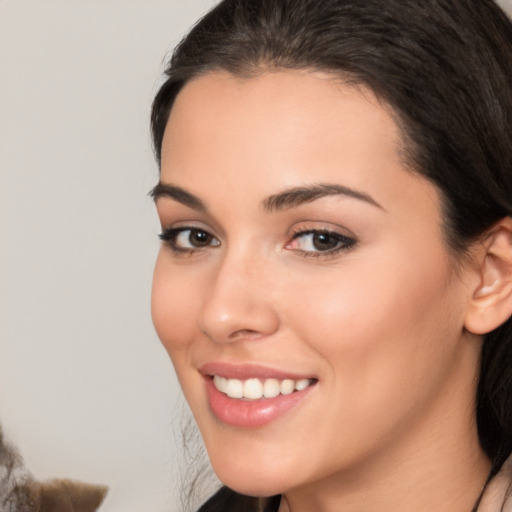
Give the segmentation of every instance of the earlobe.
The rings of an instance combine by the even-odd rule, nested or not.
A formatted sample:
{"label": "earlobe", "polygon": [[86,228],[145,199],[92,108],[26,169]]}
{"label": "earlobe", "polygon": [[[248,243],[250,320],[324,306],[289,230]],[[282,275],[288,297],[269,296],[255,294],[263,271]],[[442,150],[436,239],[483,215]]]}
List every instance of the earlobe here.
{"label": "earlobe", "polygon": [[481,247],[483,253],[478,257],[479,263],[478,268],[479,278],[478,287],[474,290],[465,320],[465,329],[472,333],[480,335],[489,333],[507,321],[512,316],[512,218],[506,217],[496,224],[490,231]]}

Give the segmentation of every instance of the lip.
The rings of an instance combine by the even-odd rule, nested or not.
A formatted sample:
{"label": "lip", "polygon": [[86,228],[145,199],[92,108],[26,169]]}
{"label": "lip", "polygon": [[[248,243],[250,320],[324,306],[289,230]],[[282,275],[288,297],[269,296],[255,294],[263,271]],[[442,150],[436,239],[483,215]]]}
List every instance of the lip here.
{"label": "lip", "polygon": [[206,376],[210,376],[217,375],[223,377],[244,380],[251,378],[256,378],[265,379],[274,378],[278,380],[290,379],[295,380],[306,379],[315,379],[315,375],[306,374],[292,373],[259,365],[249,364],[239,364],[214,362],[202,365],[199,369],[200,373]]}
{"label": "lip", "polygon": [[213,375],[244,380],[251,378],[258,378],[262,379],[273,378],[280,380],[287,379],[297,380],[311,377],[255,365],[237,365],[221,363],[208,363],[199,369],[204,378],[210,410],[220,422],[234,427],[249,428],[257,428],[262,427],[278,419],[302,403],[316,386],[316,382],[303,390],[294,392],[288,395],[280,395],[276,397],[257,400],[247,400],[231,398],[218,390],[213,383]]}

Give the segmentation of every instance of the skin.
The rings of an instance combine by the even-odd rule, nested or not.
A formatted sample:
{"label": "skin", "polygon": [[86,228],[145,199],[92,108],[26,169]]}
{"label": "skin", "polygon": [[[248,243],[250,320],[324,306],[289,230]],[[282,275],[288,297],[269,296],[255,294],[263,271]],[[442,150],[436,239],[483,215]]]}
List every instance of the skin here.
{"label": "skin", "polygon": [[[213,467],[222,482],[241,493],[264,496],[283,493],[280,512],[333,511],[355,512],[470,511],[489,472],[489,463],[478,444],[474,413],[474,397],[482,339],[464,330],[468,307],[478,279],[474,265],[457,266],[443,239],[439,194],[434,186],[406,168],[399,155],[401,136],[388,108],[365,89],[349,86],[321,73],[277,70],[242,80],[225,73],[209,73],[184,86],[173,106],[162,146],[161,182],[183,188],[201,201],[205,209],[162,194],[155,199],[162,228],[196,228],[212,234],[211,244],[191,249],[187,232],[173,242],[186,252],[174,252],[169,242],[162,244],[154,274],[152,313],[157,333],[171,357],[183,389],[204,438]],[[221,423],[210,411],[200,367],[208,362],[251,363],[319,379],[305,399],[278,419],[260,428],[238,428]],[[335,184],[364,194],[367,200],[336,193],[276,210],[263,207],[268,198],[291,188],[319,184]],[[304,230],[327,230],[355,240],[354,244],[335,253],[317,250]]]}

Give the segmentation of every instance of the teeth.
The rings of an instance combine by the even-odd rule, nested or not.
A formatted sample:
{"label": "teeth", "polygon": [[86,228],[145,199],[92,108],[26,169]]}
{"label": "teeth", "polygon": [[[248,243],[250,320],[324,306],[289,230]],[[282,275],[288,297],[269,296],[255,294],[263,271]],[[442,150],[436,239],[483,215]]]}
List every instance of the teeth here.
{"label": "teeth", "polygon": [[265,398],[272,398],[278,396],[280,393],[280,384],[278,380],[276,379],[266,379],[263,385],[263,394]]}
{"label": "teeth", "polygon": [[225,391],[228,396],[232,398],[243,398],[243,382],[237,379],[228,379],[227,382],[226,387],[226,391]]}
{"label": "teeth", "polygon": [[306,389],[310,384],[310,380],[308,379],[300,379],[302,380],[298,380],[295,384],[295,390],[300,391]]}
{"label": "teeth", "polygon": [[232,398],[255,400],[266,398],[272,398],[278,396],[279,394],[288,395],[296,391],[301,391],[307,388],[313,381],[309,379],[301,379],[296,381],[291,379],[285,379],[281,381],[273,378],[266,379],[262,381],[256,378],[252,378],[244,381],[237,379],[229,379],[215,375],[213,381],[216,389]]}
{"label": "teeth", "polygon": [[243,385],[243,397],[250,399],[258,399],[262,398],[263,394],[263,386],[261,382],[257,379],[253,378],[245,381]]}
{"label": "teeth", "polygon": [[216,388],[224,393],[227,393],[227,380],[226,378],[215,375],[214,378],[214,383]]}
{"label": "teeth", "polygon": [[294,381],[290,379],[286,379],[281,382],[280,389],[281,394],[286,395],[288,395],[292,393],[295,389],[295,381]]}

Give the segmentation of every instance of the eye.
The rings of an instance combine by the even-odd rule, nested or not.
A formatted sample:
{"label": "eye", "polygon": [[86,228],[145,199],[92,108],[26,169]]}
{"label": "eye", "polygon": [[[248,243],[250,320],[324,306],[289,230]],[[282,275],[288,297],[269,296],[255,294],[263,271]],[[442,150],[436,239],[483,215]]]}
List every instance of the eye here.
{"label": "eye", "polygon": [[306,255],[316,256],[327,255],[333,255],[343,250],[347,250],[356,244],[356,240],[336,232],[327,230],[308,230],[295,233],[290,243],[285,248],[300,251]]}
{"label": "eye", "polygon": [[220,241],[207,231],[199,228],[179,227],[181,228],[173,228],[165,230],[159,236],[161,240],[165,242],[176,252],[192,252],[199,249],[203,249],[209,247],[215,247],[220,245]]}

